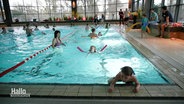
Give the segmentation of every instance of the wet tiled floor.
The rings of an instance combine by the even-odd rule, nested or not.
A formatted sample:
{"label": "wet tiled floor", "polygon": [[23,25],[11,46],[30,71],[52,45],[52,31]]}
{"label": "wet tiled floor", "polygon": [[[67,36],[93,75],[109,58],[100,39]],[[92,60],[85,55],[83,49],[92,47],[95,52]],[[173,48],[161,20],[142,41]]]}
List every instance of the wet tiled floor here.
{"label": "wet tiled floor", "polygon": [[1,96],[9,96],[11,92],[11,88],[15,88],[17,89],[19,88],[26,89],[26,93],[30,93],[31,97],[47,97],[49,96],[54,97],[58,96],[63,97],[68,96],[75,97],[73,96],[86,97],[159,97],[157,96],[166,97],[184,97],[184,90],[178,86],[176,85],[142,85],[140,90],[138,93],[134,93],[132,92],[133,86],[122,86],[118,85],[115,87],[115,91],[112,93],[108,93],[107,90],[108,86],[104,85],[17,85],[1,84],[0,89],[1,89],[0,92]]}
{"label": "wet tiled floor", "polygon": [[[132,92],[133,86],[119,85],[115,86],[115,91],[112,93],[107,93],[108,85],[42,85],[36,84],[32,85],[14,84],[0,84],[0,96],[10,96],[11,90],[11,88],[21,88],[26,89],[26,93],[30,93],[31,98],[32,97],[98,97],[96,98],[105,97],[113,98],[118,97],[153,97],[184,97],[184,73],[183,75],[184,69],[183,67],[184,63],[184,40],[180,40],[178,39],[174,40],[166,39],[162,39],[157,37],[153,37],[147,34],[145,38],[140,38],[140,34],[139,30],[130,31],[129,33],[124,34],[124,31],[121,30],[123,29],[117,26],[114,26],[131,44],[145,56],[168,77],[175,83],[168,85],[169,84],[163,85],[141,85],[141,89],[138,93],[134,93]],[[166,45],[166,42],[168,46],[164,46]]]}

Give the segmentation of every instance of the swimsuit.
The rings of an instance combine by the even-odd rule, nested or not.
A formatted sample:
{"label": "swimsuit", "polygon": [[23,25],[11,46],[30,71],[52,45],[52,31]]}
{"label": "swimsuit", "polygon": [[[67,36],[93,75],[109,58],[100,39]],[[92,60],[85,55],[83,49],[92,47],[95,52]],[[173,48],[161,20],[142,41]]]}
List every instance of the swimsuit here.
{"label": "swimsuit", "polygon": [[56,47],[60,46],[61,42],[60,41],[56,41],[58,42],[55,44],[55,48]]}
{"label": "swimsuit", "polygon": [[147,18],[143,18],[142,20],[142,24],[141,29],[144,31],[146,31],[146,28],[148,24],[148,19]]}

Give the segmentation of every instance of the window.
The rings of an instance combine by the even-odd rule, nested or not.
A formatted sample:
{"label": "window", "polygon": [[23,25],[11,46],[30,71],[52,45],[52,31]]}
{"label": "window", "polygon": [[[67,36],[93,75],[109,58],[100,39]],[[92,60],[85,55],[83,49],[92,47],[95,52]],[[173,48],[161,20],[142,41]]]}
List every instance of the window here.
{"label": "window", "polygon": [[[106,19],[116,19],[116,15],[117,17],[116,13],[117,9],[116,10],[117,5],[116,4],[116,0],[106,0],[106,16],[105,14]],[[119,10],[118,9],[118,11],[119,11]]]}
{"label": "window", "polygon": [[95,5],[104,5],[105,4],[105,0],[95,0]]}
{"label": "window", "polygon": [[37,1],[37,5],[40,6],[48,6],[48,3],[43,0],[35,0]]}
{"label": "window", "polygon": [[95,12],[97,15],[99,20],[100,18],[101,20],[101,15],[104,14],[106,10],[105,9],[105,0],[95,0]]}
{"label": "window", "polygon": [[86,8],[86,12],[90,12],[94,13],[94,7],[95,6],[91,5]]}
{"label": "window", "polygon": [[[26,0],[23,1],[25,7],[26,6],[37,6],[37,1],[35,0],[29,0],[29,2]],[[20,0],[20,1],[21,1],[22,0]]]}
{"label": "window", "polygon": [[84,13],[85,11],[85,7],[83,6],[78,6],[77,9],[78,13]]}
{"label": "window", "polygon": [[184,4],[184,0],[180,0],[180,4]]}
{"label": "window", "polygon": [[184,5],[181,5],[179,9],[178,21],[181,22],[183,22],[184,24],[184,11],[183,13],[184,9]]}
{"label": "window", "polygon": [[95,10],[94,5],[94,0],[86,0],[86,16],[91,18],[94,17],[94,12],[95,14],[94,8]]}
{"label": "window", "polygon": [[176,6],[170,6],[172,7],[167,7],[168,11],[172,14],[173,20],[175,15],[175,10]]}
{"label": "window", "polygon": [[163,0],[154,0],[154,6],[156,6],[161,7],[162,1]]}
{"label": "window", "polygon": [[[20,22],[30,21],[34,19],[36,19],[39,21],[47,20],[51,19],[54,20],[54,18],[63,18],[67,16],[68,17],[72,15],[71,0],[9,0],[12,17],[13,21],[15,20],[13,19],[19,19]],[[105,14],[105,18],[108,19],[118,19],[119,17],[119,13],[118,15],[119,9],[123,9],[123,11],[127,8],[130,0],[77,0],[77,15],[81,17],[85,17],[83,16],[90,17],[94,17],[95,12],[100,18],[102,14]],[[135,0],[136,2],[136,7],[135,7],[137,10],[137,2],[141,1],[140,6],[142,5],[142,0]],[[1,17],[0,20],[1,22]]]}
{"label": "window", "polygon": [[118,5],[120,3],[128,3],[130,1],[128,0],[117,0]]}
{"label": "window", "polygon": [[124,12],[127,7],[128,9],[128,4],[126,3],[122,3],[124,4],[117,4],[117,10],[119,11],[121,8]]}
{"label": "window", "polygon": [[[165,0],[164,6],[165,5],[166,6],[175,5],[177,0]],[[180,0],[182,1],[184,0]]]}
{"label": "window", "polygon": [[40,20],[40,21],[52,18],[52,19],[57,17],[61,18],[66,15],[69,16],[71,16],[71,0],[9,0],[10,5],[10,9],[12,14],[13,21],[15,19],[19,19],[19,21],[30,21],[34,19]]}
{"label": "window", "polygon": [[86,13],[85,4],[86,4],[85,0],[77,0],[77,13],[78,17],[85,17],[85,11]]}
{"label": "window", "polygon": [[139,9],[142,10],[143,4],[142,5],[143,1],[144,0],[139,0]]}
{"label": "window", "polygon": [[77,0],[77,6],[85,6],[85,0]]}
{"label": "window", "polygon": [[0,22],[4,22],[5,16],[4,9],[3,8],[3,4],[2,0],[0,0]]}
{"label": "window", "polygon": [[115,5],[116,4],[116,0],[106,0],[106,4],[110,4]]}
{"label": "window", "polygon": [[12,6],[23,6],[23,0],[9,0],[9,5]]}
{"label": "window", "polygon": [[134,2],[134,11],[137,11],[137,2]]}
{"label": "window", "polygon": [[104,5],[96,5],[95,8],[96,13],[99,12],[104,12],[105,10],[105,9]]}

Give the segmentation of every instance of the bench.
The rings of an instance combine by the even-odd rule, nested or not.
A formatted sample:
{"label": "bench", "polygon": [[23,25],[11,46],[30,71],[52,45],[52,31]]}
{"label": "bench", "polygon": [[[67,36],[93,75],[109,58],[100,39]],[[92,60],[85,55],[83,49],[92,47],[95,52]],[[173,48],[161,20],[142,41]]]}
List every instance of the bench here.
{"label": "bench", "polygon": [[160,34],[159,31],[159,25],[158,24],[152,25],[154,24],[150,24],[149,26],[151,33],[150,35],[154,36],[158,36]]}
{"label": "bench", "polygon": [[184,39],[184,27],[167,27],[165,30],[164,34],[165,38],[175,38]]}
{"label": "bench", "polygon": [[[166,27],[164,33],[164,38],[176,38],[183,39],[184,41],[184,27],[178,27],[168,26],[170,27]],[[159,30],[159,24],[155,25],[150,25],[151,35],[156,36],[160,35],[161,34]]]}

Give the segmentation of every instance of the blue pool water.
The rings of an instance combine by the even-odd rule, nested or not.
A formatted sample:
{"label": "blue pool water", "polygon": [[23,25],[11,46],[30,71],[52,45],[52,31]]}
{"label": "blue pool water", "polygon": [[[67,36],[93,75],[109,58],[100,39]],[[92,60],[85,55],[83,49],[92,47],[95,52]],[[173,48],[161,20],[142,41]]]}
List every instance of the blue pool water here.
{"label": "blue pool water", "polygon": [[[73,27],[63,26],[59,26],[55,29],[61,31],[61,37],[66,45],[66,47],[63,46],[59,49],[55,50],[51,48],[44,52],[39,54],[24,64],[0,78],[0,83],[47,83],[70,84],[107,84],[107,80],[112,77],[113,77],[119,72],[121,67],[126,66],[131,66],[134,70],[136,76],[141,84],[167,84],[172,82],[165,76],[151,63],[143,56],[132,47],[115,29],[111,28],[107,30],[101,26],[96,29],[96,33],[101,31],[104,35],[97,39],[92,40],[87,37],[82,37],[88,35],[91,31],[85,31],[84,26],[77,26]],[[7,69],[15,65],[28,57],[50,45],[51,45],[53,37],[53,33],[52,29],[46,29],[43,27],[39,27],[41,31],[34,32],[34,35],[30,37],[26,37],[25,31],[18,27],[14,27],[15,32],[4,35],[0,34],[0,73]],[[79,47],[83,50],[87,52],[92,44],[97,47],[98,53],[90,54],[85,53],[78,50],[77,47]],[[106,44],[108,46],[101,52],[99,52]],[[47,35],[40,34],[43,30]],[[69,33],[76,32],[73,34]]]}

